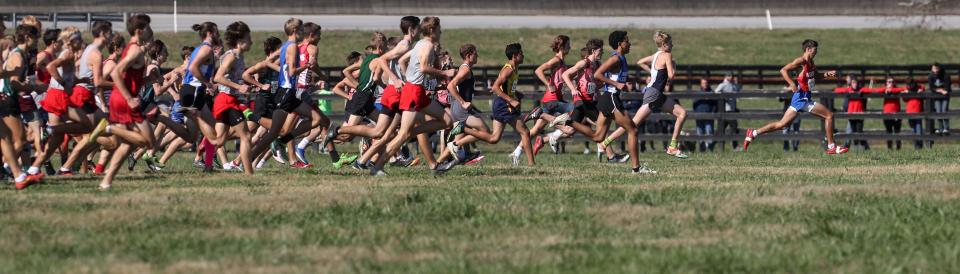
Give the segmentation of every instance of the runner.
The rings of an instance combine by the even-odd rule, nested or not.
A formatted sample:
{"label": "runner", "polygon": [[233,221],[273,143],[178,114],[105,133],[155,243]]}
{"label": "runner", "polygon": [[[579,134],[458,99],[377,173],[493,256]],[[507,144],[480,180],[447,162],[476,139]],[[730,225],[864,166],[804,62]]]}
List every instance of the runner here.
{"label": "runner", "polygon": [[[847,152],[848,148],[837,146],[834,140],[834,127],[833,112],[812,100],[811,92],[815,86],[816,77],[829,78],[835,78],[837,74],[835,70],[818,75],[814,60],[818,50],[818,42],[808,39],[802,42],[802,55],[784,66],[780,71],[783,78],[787,83],[789,88],[793,93],[790,106],[785,112],[780,121],[770,123],[758,129],[747,129],[744,145],[744,152],[750,143],[761,134],[781,129],[789,124],[797,117],[800,112],[808,112],[823,119],[825,123],[825,137],[828,144],[826,154],[842,154]],[[800,73],[795,81],[790,78],[790,72],[800,68]]]}

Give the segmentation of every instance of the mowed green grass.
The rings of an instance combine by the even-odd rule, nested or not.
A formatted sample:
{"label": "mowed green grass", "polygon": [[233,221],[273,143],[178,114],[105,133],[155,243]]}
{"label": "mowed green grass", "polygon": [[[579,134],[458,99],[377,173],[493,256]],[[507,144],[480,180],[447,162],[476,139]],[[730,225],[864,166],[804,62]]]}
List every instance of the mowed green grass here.
{"label": "mowed green grass", "polygon": [[[818,64],[925,64],[937,61],[947,63],[960,58],[960,51],[956,50],[956,45],[960,43],[960,30],[878,29],[845,29],[825,30],[803,29],[780,29],[771,31],[759,29],[664,29],[673,35],[675,45],[674,56],[678,64],[763,65],[784,65],[801,53],[800,44],[805,39],[814,39],[820,42]],[[540,64],[552,57],[550,44],[554,37],[561,34],[570,36],[573,50],[568,58],[576,61],[579,57],[579,50],[589,38],[598,38],[607,43],[607,37],[613,28],[593,29],[445,29],[440,43],[455,57],[455,63],[460,63],[459,47],[466,43],[473,43],[479,48],[479,65],[501,65],[505,62],[504,47],[510,43],[522,43],[526,64]],[[344,66],[346,56],[352,51],[363,52],[364,47],[368,44],[373,31],[357,30],[334,30],[323,32],[319,45],[318,62],[320,66]],[[632,61],[656,51],[652,38],[655,29],[625,28],[633,44],[629,57]],[[196,46],[200,41],[196,33],[181,32],[177,33],[158,33],[157,38],[166,42],[171,51],[169,67],[180,63],[179,49],[183,46]],[[259,60],[263,58],[262,42],[266,37],[273,36],[286,40],[279,28],[276,32],[256,32],[251,35],[255,45],[247,55],[248,60]],[[388,29],[383,32],[388,36],[401,36],[399,29]]]}
{"label": "mowed green grass", "polygon": [[121,172],[114,189],[104,192],[96,190],[96,177],[49,178],[47,183],[17,193],[10,185],[0,190],[0,273],[70,273],[333,272],[446,273],[459,272],[551,272],[586,273],[645,272],[675,273],[704,272],[764,273],[773,272],[951,272],[960,267],[960,201],[960,165],[956,161],[960,145],[937,145],[936,149],[891,151],[881,149],[838,156],[826,156],[814,145],[805,143],[799,153],[782,153],[779,142],[758,142],[749,153],[694,154],[687,160],[672,159],[659,152],[642,154],[640,159],[661,173],[643,176],[630,175],[628,165],[599,163],[592,156],[570,153],[561,155],[541,154],[536,167],[512,167],[503,153],[509,145],[483,146],[489,157],[478,167],[460,167],[436,179],[423,167],[387,169],[391,176],[376,179],[349,169],[333,170],[328,160],[313,154],[318,170],[293,170],[272,166],[251,177],[232,173],[202,174],[188,164],[187,153],[160,174]]}

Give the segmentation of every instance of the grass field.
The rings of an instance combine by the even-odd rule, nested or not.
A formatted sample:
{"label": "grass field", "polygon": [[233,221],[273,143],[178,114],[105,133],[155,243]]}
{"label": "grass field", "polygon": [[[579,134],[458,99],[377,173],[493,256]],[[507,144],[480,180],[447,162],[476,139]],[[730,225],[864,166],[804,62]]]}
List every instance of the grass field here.
{"label": "grass field", "polygon": [[[955,50],[960,41],[960,30],[876,29],[855,30],[847,29],[823,30],[776,30],[772,31],[756,29],[668,29],[675,41],[675,58],[679,64],[785,64],[800,53],[800,43],[807,38],[818,40],[821,44],[818,64],[925,64],[937,61],[946,62],[960,58],[960,51]],[[472,43],[478,46],[481,65],[501,65],[505,59],[503,51],[506,44],[518,42],[523,45],[527,63],[542,63],[552,56],[549,46],[555,35],[564,34],[571,37],[573,50],[570,58],[579,58],[579,48],[583,47],[587,39],[598,38],[606,42],[610,29],[445,29],[441,43],[456,57],[461,44]],[[320,66],[343,66],[348,53],[352,51],[362,52],[370,38],[372,31],[346,30],[324,31],[318,56]],[[194,46],[200,43],[196,33],[181,32],[177,34],[160,32],[156,37],[165,41],[171,49],[171,66],[180,62],[178,54],[180,48],[185,45]],[[635,59],[655,51],[652,39],[653,29],[627,29],[634,46],[628,58]],[[278,28],[278,32],[257,32],[253,34],[254,47],[247,55],[250,61],[263,59],[262,42],[267,36],[285,37]],[[387,36],[401,36],[399,30],[391,29],[384,31]]]}
{"label": "grass field", "polygon": [[391,168],[389,178],[372,178],[350,169],[333,170],[325,159],[316,158],[320,170],[298,171],[271,167],[252,177],[229,173],[202,176],[184,157],[159,174],[122,172],[113,191],[96,191],[97,179],[84,176],[54,179],[20,193],[7,186],[0,191],[0,273],[263,272],[392,272],[396,273],[507,272],[609,273],[614,272],[725,272],[748,273],[789,272],[952,272],[959,268],[960,246],[960,166],[956,161],[960,145],[938,145],[935,150],[869,151],[834,157],[822,154],[813,144],[805,144],[800,153],[783,153],[776,142],[760,142],[748,153],[693,154],[689,160],[676,160],[659,153],[641,154],[642,161],[661,172],[654,176],[631,176],[627,165],[598,163],[590,156],[541,154],[537,168],[509,166],[501,145],[492,150],[480,167],[461,167],[440,178],[432,178],[423,166],[406,169]]}

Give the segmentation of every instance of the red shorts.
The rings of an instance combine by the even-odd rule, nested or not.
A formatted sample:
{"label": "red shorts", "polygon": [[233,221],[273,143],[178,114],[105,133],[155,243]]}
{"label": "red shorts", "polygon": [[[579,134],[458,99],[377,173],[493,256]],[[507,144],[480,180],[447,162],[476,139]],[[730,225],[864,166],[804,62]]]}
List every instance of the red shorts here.
{"label": "red shorts", "polygon": [[389,110],[395,112],[399,110],[400,98],[400,94],[394,85],[388,85],[384,88],[381,100],[381,105],[382,105]]}
{"label": "red shorts", "polygon": [[128,104],[126,98],[118,91],[114,91],[111,95],[109,101],[109,121],[113,123],[123,124],[138,123],[145,121],[140,110],[131,109]]}
{"label": "red shorts", "polygon": [[64,90],[57,89],[53,88],[49,88],[46,93],[45,98],[40,102],[43,109],[49,113],[59,116],[63,116],[67,111],[69,104],[69,97]]}
{"label": "red shorts", "polygon": [[407,82],[401,89],[399,109],[403,111],[419,111],[426,107],[430,104],[430,99],[427,95],[423,86]]}
{"label": "red shorts", "polygon": [[79,108],[92,105],[95,105],[94,94],[88,89],[85,86],[77,85],[74,86],[72,94],[70,96],[70,106],[75,108]]}
{"label": "red shorts", "polygon": [[223,121],[225,112],[232,109],[240,112],[239,104],[238,100],[234,96],[224,93],[219,93],[214,100],[212,112],[215,119],[219,121]]}

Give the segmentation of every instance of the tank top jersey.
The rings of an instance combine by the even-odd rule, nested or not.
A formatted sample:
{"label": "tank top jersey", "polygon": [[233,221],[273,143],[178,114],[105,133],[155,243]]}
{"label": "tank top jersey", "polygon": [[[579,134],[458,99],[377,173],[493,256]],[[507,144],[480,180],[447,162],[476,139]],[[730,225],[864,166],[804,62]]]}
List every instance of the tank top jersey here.
{"label": "tank top jersey", "polygon": [[379,54],[367,54],[362,61],[360,66],[359,73],[357,91],[360,92],[370,92],[374,90],[376,80],[373,76],[373,71],[368,67],[372,61],[380,56]]}
{"label": "tank top jersey", "polygon": [[[74,72],[75,70],[75,64],[68,64],[66,65],[62,65],[56,69],[61,76],[63,83],[62,83],[50,77],[49,84],[49,88],[64,90],[66,86],[70,86],[73,84],[75,76]],[[58,54],[58,58],[63,57],[67,52],[67,50],[63,50]]]}
{"label": "tank top jersey", "polygon": [[47,71],[44,65],[52,61],[53,55],[45,50],[41,52],[41,53],[47,56],[47,62],[41,65],[38,63],[35,69],[35,73],[36,79],[44,84],[49,85],[51,76]]}
{"label": "tank top jersey", "polygon": [[[468,78],[465,78],[457,84],[457,90],[460,96],[467,102],[472,102],[473,97],[475,92],[475,79],[471,71],[468,75]],[[466,64],[461,64],[460,69],[470,70],[470,66]]]}
{"label": "tank top jersey", "polygon": [[[304,43],[298,46],[298,67],[303,67],[307,65],[309,61],[312,57],[308,51],[309,44]],[[309,87],[312,82],[312,73],[308,70],[304,70],[298,75],[296,84],[297,88],[301,88],[301,89]]]}
{"label": "tank top jersey", "polygon": [[[231,82],[238,83],[242,84],[242,74],[245,68],[245,63],[242,55],[238,53],[235,49],[226,52],[222,55],[219,62],[222,62],[225,57],[229,55],[234,55],[235,58],[231,66],[225,74],[224,77]],[[224,84],[219,85],[219,93],[226,93],[232,95],[238,95],[238,90],[229,87]]]}
{"label": "tank top jersey", "polygon": [[559,59],[559,63],[558,63],[553,67],[549,81],[550,85],[554,92],[547,91],[542,98],[543,103],[554,101],[563,100],[562,92],[564,84],[562,77],[563,72],[568,68],[563,59]]}
{"label": "tank top jersey", "polygon": [[658,59],[658,58],[662,51],[657,51],[654,55],[651,65],[651,74],[650,79],[652,80],[648,83],[647,87],[654,88],[662,92],[665,90],[668,75],[666,67],[662,69],[655,69]]}
{"label": "tank top jersey", "polygon": [[799,92],[809,93],[815,86],[816,67],[813,61],[812,60],[808,61],[805,61],[802,66],[802,70],[797,79],[797,84],[799,88]]}
{"label": "tank top jersey", "polygon": [[277,74],[278,76],[278,84],[280,88],[290,89],[294,87],[295,80],[295,76],[291,75],[288,75],[288,69],[291,65],[296,69],[299,62],[299,53],[294,55],[295,59],[293,64],[288,64],[287,61],[286,54],[290,46],[296,47],[295,42],[285,41],[280,50],[279,64],[280,70]]}
{"label": "tank top jersey", "polygon": [[574,102],[581,101],[592,101],[597,88],[596,80],[593,75],[596,69],[596,63],[594,62],[587,61],[586,65],[583,69],[577,83],[580,92],[579,95],[574,96]]}
{"label": "tank top jersey", "polygon": [[[395,86],[399,86],[403,84],[406,78],[398,62],[398,58],[389,61],[388,65],[389,69],[400,79],[391,79],[391,80]],[[409,46],[409,41],[405,40],[401,40],[396,47],[405,47]]]}
{"label": "tank top jersey", "polygon": [[513,68],[512,64],[505,64],[503,68],[509,68],[513,69],[513,71],[507,80],[507,81],[502,84],[501,89],[507,95],[512,98],[516,98],[516,93],[515,89],[519,78],[518,70]]}
{"label": "tank top jersey", "polygon": [[[421,52],[424,48],[429,46],[425,40],[420,40],[414,46],[406,71],[406,81],[418,85],[425,85],[428,76],[424,74],[421,68]],[[427,62],[431,64],[434,63],[436,57],[434,53],[427,57]]]}
{"label": "tank top jersey", "polygon": [[[140,68],[136,68],[128,67],[126,71],[121,72],[122,83],[130,90],[132,96],[138,96],[140,89],[144,84],[144,75],[146,68],[146,64],[145,66]],[[121,54],[120,60],[126,57],[129,50],[131,46],[137,46],[136,43],[129,43],[124,49]],[[118,90],[115,85],[113,90]],[[118,98],[124,97],[121,94]],[[116,97],[115,95],[110,97]]]}
{"label": "tank top jersey", "polygon": [[[192,64],[197,61],[196,56],[200,50],[204,47],[210,47],[210,43],[204,42],[197,46],[194,50],[189,57],[188,68],[185,73],[184,78],[182,83],[188,85],[196,87],[202,86],[202,84],[196,77],[189,69]],[[214,66],[211,62],[206,64],[201,64],[199,69],[203,75],[206,79],[210,80],[214,72]]]}
{"label": "tank top jersey", "polygon": [[[15,92],[13,91],[11,86],[9,77],[4,77],[0,83],[0,91],[8,96],[14,96]],[[9,57],[14,53],[20,54],[22,60],[26,60],[26,56],[20,48],[14,48],[9,52],[7,57],[0,68],[5,71],[11,58]],[[21,81],[26,79],[27,75],[27,69],[22,69],[20,77]]]}
{"label": "tank top jersey", "polygon": [[93,90],[93,72],[89,65],[88,59],[92,52],[98,52],[99,48],[95,45],[92,44],[87,46],[83,52],[80,57],[78,66],[77,75],[76,75],[78,79],[89,79],[88,83],[78,84],[84,87],[89,90]]}
{"label": "tank top jersey", "polygon": [[[627,79],[628,71],[628,67],[627,62],[625,57],[620,54],[616,51],[612,51],[612,56],[617,56],[619,59],[620,70],[616,75],[608,71],[604,73],[605,77],[610,79],[619,83],[626,83]],[[620,91],[616,87],[612,85],[606,84],[603,91],[610,93],[616,93]]]}

